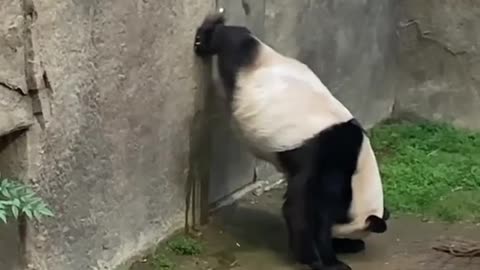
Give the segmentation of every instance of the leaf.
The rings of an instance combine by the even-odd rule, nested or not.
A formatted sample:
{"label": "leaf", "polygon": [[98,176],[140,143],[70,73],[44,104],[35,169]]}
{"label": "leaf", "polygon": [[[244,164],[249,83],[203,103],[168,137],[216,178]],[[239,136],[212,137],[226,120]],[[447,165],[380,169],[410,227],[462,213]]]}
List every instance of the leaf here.
{"label": "leaf", "polygon": [[29,219],[32,219],[33,215],[32,217],[32,211],[29,209],[23,209],[22,212],[24,212]]}
{"label": "leaf", "polygon": [[26,205],[31,206],[35,206],[33,207],[38,206],[36,207],[40,206],[40,202],[41,204],[43,200],[40,198],[35,198],[30,201],[26,203],[28,204]]}
{"label": "leaf", "polygon": [[31,200],[35,195],[36,194],[30,191],[29,191],[27,192],[26,193],[24,196],[23,195],[21,199],[25,202],[27,202]]}
{"label": "leaf", "polygon": [[13,193],[12,191],[13,197],[17,198],[20,197],[21,197],[22,193],[24,193],[24,189],[26,189],[26,187],[22,186],[18,186],[12,189]]}
{"label": "leaf", "polygon": [[5,223],[7,223],[7,220],[5,212],[1,211],[0,212],[0,219]]}
{"label": "leaf", "polygon": [[10,197],[13,198],[14,198],[18,197],[17,193],[14,187],[10,188],[8,190],[9,194],[10,192]]}
{"label": "leaf", "polygon": [[17,181],[12,181],[4,178],[0,180],[0,218],[6,222],[11,214],[17,220],[20,214],[20,213],[25,215],[30,219],[34,218],[39,219],[43,216],[48,216],[50,217],[55,216],[45,203],[29,186]]}
{"label": "leaf", "polygon": [[2,189],[3,188],[7,187],[7,186],[9,183],[8,179],[4,179],[1,184]]}
{"label": "leaf", "polygon": [[43,207],[38,210],[42,215],[52,217],[54,216],[53,212],[48,208],[47,207]]}
{"label": "leaf", "polygon": [[19,199],[18,198],[14,198],[12,202],[12,206],[13,205],[17,207],[18,207],[19,209],[21,204]]}
{"label": "leaf", "polygon": [[19,211],[18,213],[18,208],[14,205],[12,205],[11,208],[12,213],[15,219],[19,218],[18,217]]}
{"label": "leaf", "polygon": [[41,215],[37,210],[33,210],[32,212],[34,217],[36,220],[40,220]]}
{"label": "leaf", "polygon": [[5,198],[10,198],[11,197],[10,194],[7,189],[2,189],[2,191],[1,191],[3,196],[7,197]]}

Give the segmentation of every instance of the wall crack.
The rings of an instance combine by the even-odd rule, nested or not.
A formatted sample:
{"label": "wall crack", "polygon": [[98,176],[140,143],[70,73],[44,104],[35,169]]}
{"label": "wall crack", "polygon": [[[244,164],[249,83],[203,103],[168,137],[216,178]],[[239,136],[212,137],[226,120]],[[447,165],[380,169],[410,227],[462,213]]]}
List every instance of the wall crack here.
{"label": "wall crack", "polygon": [[417,36],[419,40],[426,40],[435,43],[447,52],[452,55],[455,56],[466,54],[468,52],[465,50],[455,50],[440,40],[437,39],[431,36],[432,32],[427,30],[422,30],[420,24],[421,23],[417,21],[419,20],[411,19],[404,22],[400,22],[399,25],[400,28],[407,28],[411,26],[415,26],[417,32]]}
{"label": "wall crack", "polygon": [[4,81],[0,81],[0,86],[4,87],[6,89],[11,91],[16,92],[21,95],[24,96],[28,95],[18,86]]}
{"label": "wall crack", "polygon": [[32,111],[35,118],[43,130],[45,127],[45,121],[43,113],[42,103],[38,92],[50,86],[46,73],[43,69],[42,65],[40,64],[41,71],[39,72],[43,75],[37,77],[36,75],[38,67],[36,56],[33,44],[32,30],[34,22],[38,16],[33,0],[23,0],[22,4],[24,19],[24,50],[25,76],[28,93],[32,101]]}

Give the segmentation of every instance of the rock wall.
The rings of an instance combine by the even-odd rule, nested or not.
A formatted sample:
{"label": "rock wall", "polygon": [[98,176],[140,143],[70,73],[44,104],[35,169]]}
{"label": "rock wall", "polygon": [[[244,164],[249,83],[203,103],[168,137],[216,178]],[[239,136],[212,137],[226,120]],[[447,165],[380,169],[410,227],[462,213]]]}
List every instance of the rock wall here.
{"label": "rock wall", "polygon": [[[57,215],[30,228],[28,242],[29,268],[39,270],[112,269],[155,243],[183,224],[185,207],[185,182],[189,175],[191,130],[193,123],[202,107],[196,99],[203,91],[199,67],[194,59],[192,45],[195,27],[214,6],[214,1],[173,0],[161,1],[103,1],[91,0],[57,1],[33,1],[2,1],[0,12],[3,19],[0,38],[0,82],[7,82],[1,88],[0,114],[0,128],[7,133],[20,128],[7,126],[9,117],[25,118],[23,126],[31,125],[25,140],[28,155],[16,158],[28,161],[28,166],[16,172],[35,185]],[[29,94],[24,97],[17,89],[2,89],[12,85]],[[4,111],[3,103],[8,94],[11,101]],[[4,158],[15,159],[3,150],[2,163]],[[16,105],[23,98],[27,99],[26,105]]]}
{"label": "rock wall", "polygon": [[[297,0],[222,0],[214,1],[174,0],[154,1],[108,0],[38,1],[25,0],[0,2],[0,76],[0,172],[24,179],[35,186],[54,209],[56,217],[31,226],[28,230],[26,251],[30,269],[41,270],[113,269],[148,248],[184,223],[187,178],[210,177],[210,203],[252,181],[255,175],[262,180],[278,178],[270,166],[255,161],[231,134],[220,105],[213,100],[203,100],[210,87],[206,66],[198,63],[192,52],[192,41],[195,28],[205,15],[216,7],[225,7],[231,22],[248,26],[269,44],[281,52],[298,58],[310,66],[339,99],[368,127],[391,115],[413,114],[425,118],[448,120],[460,125],[480,128],[479,85],[479,5],[476,1],[460,0],[454,4],[446,0],[405,1],[383,0]],[[0,236],[0,269],[16,269],[20,254],[19,238]],[[213,128],[210,135],[199,134],[206,124]],[[4,231],[18,233],[14,224]],[[6,257],[17,258],[4,264]]]}
{"label": "rock wall", "polygon": [[[210,175],[210,184],[209,201],[214,204],[228,195],[249,184],[251,184],[255,177],[254,172],[256,161],[244,146],[239,141],[232,131],[225,105],[222,98],[217,98],[212,101],[210,105],[214,107],[212,111],[210,119],[212,128],[212,163]],[[242,1],[234,0],[217,0],[217,6],[225,9],[229,24],[244,25],[261,37],[264,25],[264,2],[256,0],[246,0]]]}
{"label": "rock wall", "polygon": [[400,20],[398,24],[398,65],[395,110],[394,114],[398,116],[419,117],[450,122],[458,126],[480,129],[480,6],[480,2],[469,0],[450,1],[446,0],[405,0],[399,6]]}

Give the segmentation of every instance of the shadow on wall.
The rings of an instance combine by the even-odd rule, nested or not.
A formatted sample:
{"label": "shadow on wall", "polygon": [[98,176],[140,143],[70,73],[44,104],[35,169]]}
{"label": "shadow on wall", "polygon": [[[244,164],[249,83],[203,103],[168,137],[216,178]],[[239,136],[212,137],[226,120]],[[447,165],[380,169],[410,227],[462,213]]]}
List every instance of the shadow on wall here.
{"label": "shadow on wall", "polygon": [[[19,130],[4,136],[0,136],[0,175],[4,177],[13,177],[23,179],[24,175],[20,174],[26,172],[27,160],[26,151],[26,134],[25,130]],[[0,220],[0,269],[5,270],[10,270],[19,269],[22,262],[22,257],[23,253],[22,248],[21,241],[19,237],[19,227],[17,222],[9,220],[9,223],[5,224]]]}
{"label": "shadow on wall", "polygon": [[18,224],[15,222],[9,222],[8,224],[4,224],[0,220],[0,269],[5,270],[9,270],[20,269],[22,249],[21,248],[18,230]]}

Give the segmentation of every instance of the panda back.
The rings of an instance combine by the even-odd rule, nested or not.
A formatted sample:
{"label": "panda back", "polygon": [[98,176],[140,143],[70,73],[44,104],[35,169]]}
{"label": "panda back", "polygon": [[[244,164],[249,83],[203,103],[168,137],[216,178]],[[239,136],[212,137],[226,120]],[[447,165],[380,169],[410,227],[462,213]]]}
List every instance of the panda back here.
{"label": "panda back", "polygon": [[249,144],[255,146],[260,151],[268,153],[290,150],[299,146],[306,140],[313,137],[321,131],[337,123],[350,120],[352,116],[348,109],[335,98],[312,71],[305,65],[293,59],[279,57],[271,61],[265,61],[263,65],[241,71],[238,75],[232,103],[232,113],[240,131]]}

